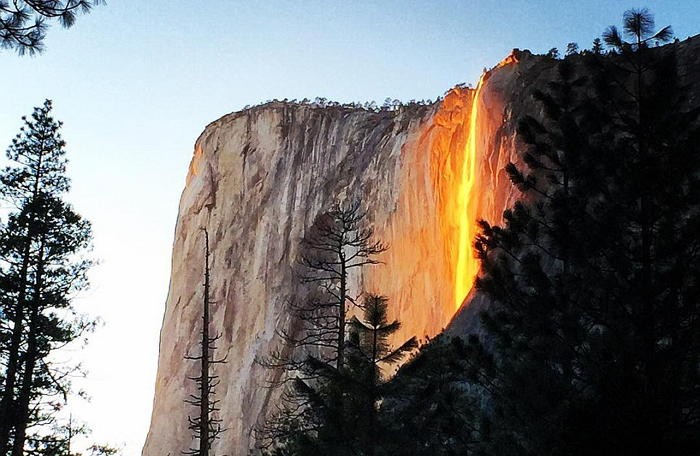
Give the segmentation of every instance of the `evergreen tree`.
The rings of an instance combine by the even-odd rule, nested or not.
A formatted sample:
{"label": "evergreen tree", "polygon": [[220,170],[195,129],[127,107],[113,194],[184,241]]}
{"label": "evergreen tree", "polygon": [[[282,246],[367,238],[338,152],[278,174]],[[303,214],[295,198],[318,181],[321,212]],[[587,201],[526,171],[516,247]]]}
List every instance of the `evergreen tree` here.
{"label": "evergreen tree", "polygon": [[478,435],[478,394],[468,382],[470,365],[466,360],[468,354],[463,340],[457,337],[451,338],[445,335],[440,335],[421,348],[416,357],[401,367],[396,376],[385,386],[386,394],[380,410],[381,429],[385,436],[382,443],[386,454],[411,456],[456,455],[472,454]]}
{"label": "evergreen tree", "polygon": [[378,295],[370,294],[365,297],[363,304],[363,318],[352,317],[349,344],[350,348],[347,377],[344,382],[349,386],[344,388],[348,404],[345,411],[347,424],[355,435],[353,439],[362,455],[375,455],[380,444],[380,439],[385,436],[386,432],[378,418],[379,405],[384,395],[387,382],[384,371],[398,363],[410,352],[418,348],[418,342],[414,336],[395,348],[390,345],[390,337],[400,329],[400,322],[396,320],[389,322],[387,314],[388,310],[387,298]]}
{"label": "evergreen tree", "polygon": [[417,339],[411,338],[396,348],[391,347],[389,339],[401,326],[397,320],[389,322],[387,316],[387,298],[370,294],[365,297],[362,304],[363,319],[353,317],[350,323],[347,363],[343,369],[339,369],[331,364],[310,356],[307,360],[308,367],[325,381],[316,383],[299,382],[298,389],[310,405],[304,417],[306,422],[295,430],[274,454],[317,455],[365,455],[386,454],[385,448],[388,429],[379,419],[380,405],[386,397],[388,382],[383,372],[400,361],[405,355],[417,347]]}
{"label": "evergreen tree", "polygon": [[290,341],[296,346],[312,345],[318,348],[329,347],[335,352],[328,360],[333,362],[336,368],[342,369],[345,362],[345,343],[347,335],[348,313],[356,303],[348,288],[348,274],[354,269],[379,263],[375,257],[387,249],[380,241],[373,240],[374,233],[372,229],[364,226],[366,214],[361,211],[359,200],[345,206],[337,205],[330,211],[320,218],[303,241],[304,249],[300,263],[307,269],[302,278],[303,282],[316,284],[319,292],[316,298],[300,303],[292,302],[293,311],[298,318],[304,322],[303,339]]}
{"label": "evergreen tree", "polygon": [[55,420],[56,413],[60,410],[70,389],[69,376],[75,372],[75,367],[55,364],[51,356],[55,351],[78,338],[94,324],[79,316],[71,306],[71,298],[87,284],[86,274],[91,262],[81,257],[89,246],[91,237],[90,224],[79,216],[62,198],[69,188],[69,181],[65,174],[65,144],[59,133],[61,124],[51,117],[51,102],[47,100],[42,107],[35,108],[31,119],[24,118],[25,124],[8,149],[8,158],[17,164],[5,169],[0,175],[2,197],[15,208],[0,231],[0,303],[4,334],[1,354],[4,368],[2,379],[0,405],[0,455],[20,456],[24,453],[28,437],[27,430],[36,425],[38,435],[31,438],[41,440],[41,432]]}
{"label": "evergreen tree", "polygon": [[678,79],[673,49],[651,49],[650,44],[670,37],[670,27],[653,34],[653,20],[645,9],[626,12],[624,31],[633,41],[624,42],[614,27],[603,36],[616,52],[607,62],[593,53],[590,67],[594,81],[587,85],[565,61],[560,64],[560,79],[536,95],[545,115],[543,121],[525,117],[518,131],[529,146],[524,157],[528,173],[509,165],[510,178],[524,191],[524,200],[504,214],[505,226],[497,227],[484,222],[476,244],[482,263],[482,274],[476,285],[495,302],[482,317],[494,350],[474,340],[470,347],[475,379],[489,394],[491,403],[485,415],[488,425],[481,428],[487,454],[694,454],[700,452],[700,371],[700,313],[697,280],[700,274],[700,202],[698,174],[700,167],[698,110],[690,111]]}
{"label": "evergreen tree", "polygon": [[[345,367],[346,343],[348,328],[348,315],[358,304],[349,289],[348,275],[354,269],[379,263],[375,257],[386,249],[382,243],[373,239],[374,233],[365,223],[366,214],[361,211],[359,200],[345,205],[338,204],[318,218],[303,240],[300,262],[301,281],[309,287],[305,296],[296,298],[290,303],[290,311],[298,323],[289,330],[278,331],[285,346],[269,358],[258,360],[263,366],[286,371],[280,384],[287,387],[283,399],[284,404],[279,412],[269,420],[260,431],[258,438],[265,447],[295,438],[289,435],[305,434],[316,426],[310,414],[312,408],[317,406],[314,393],[330,380],[324,376],[331,371],[318,368],[323,365],[342,373]],[[339,439],[344,429],[339,429]]]}
{"label": "evergreen tree", "polygon": [[579,48],[578,44],[574,42],[571,42],[567,44],[565,55],[568,56],[574,55],[578,53],[579,52]]}
{"label": "evergreen tree", "polygon": [[89,12],[94,5],[101,4],[103,0],[0,0],[0,47],[8,49],[14,49],[21,55],[27,53],[32,54],[43,51],[43,44],[48,26],[47,21],[58,20],[63,27],[68,28],[73,25],[78,14]]}
{"label": "evergreen tree", "polygon": [[593,54],[599,55],[602,54],[604,49],[601,41],[600,38],[595,38],[593,41],[593,45],[591,50]]}
{"label": "evergreen tree", "polygon": [[48,456],[112,456],[120,454],[118,449],[107,445],[94,444],[87,448],[85,453],[77,451],[74,444],[74,440],[81,438],[86,438],[91,432],[87,425],[83,423],[77,423],[70,413],[68,419],[57,422],[52,426],[50,434],[45,435],[40,438],[29,438],[25,450],[25,455]]}
{"label": "evergreen tree", "polygon": [[[609,242],[614,261],[603,264],[616,274],[610,299],[626,313],[618,328],[627,330],[625,339],[611,341],[619,345],[621,356],[603,358],[601,365],[626,380],[624,387],[612,380],[616,377],[601,375],[599,381],[601,401],[615,405],[615,413],[601,424],[617,447],[668,454],[691,454],[700,452],[700,298],[697,281],[700,276],[699,240],[700,224],[700,186],[698,171],[700,167],[700,108],[690,108],[686,87],[681,87],[674,45],[659,49],[654,46],[671,40],[671,28],[667,26],[655,32],[653,16],[645,8],[625,12],[622,36],[612,26],[604,35],[605,43],[616,51],[616,58],[610,62],[595,60],[600,76],[597,81],[601,112],[609,112],[609,141],[618,153],[609,156],[604,169],[608,191],[616,200],[598,212],[620,237]],[[620,420],[632,425],[620,426]]]}
{"label": "evergreen tree", "polygon": [[570,320],[579,312],[578,303],[587,300],[588,289],[574,290],[581,279],[572,273],[572,263],[580,252],[573,249],[581,246],[581,239],[586,233],[579,206],[586,201],[585,188],[573,185],[580,181],[592,184],[587,162],[583,160],[587,140],[585,119],[579,111],[580,95],[573,88],[582,81],[577,80],[571,63],[566,59],[559,64],[559,79],[552,82],[549,92],[536,91],[535,96],[543,106],[546,118],[542,123],[530,117],[523,119],[519,131],[522,138],[531,145],[523,158],[532,172],[526,175],[512,165],[507,168],[512,180],[526,193],[525,200],[504,213],[505,227],[493,227],[481,221],[482,231],[476,245],[482,262],[482,275],[476,285],[494,301],[492,308],[483,315],[484,325],[494,345],[495,355],[472,340],[471,357],[480,368],[473,373],[477,382],[489,393],[494,406],[484,419],[493,421],[481,432],[490,454],[552,454],[556,439],[565,431],[562,417],[573,407],[574,387],[569,381],[569,375],[576,370],[575,359],[581,336],[578,326]]}

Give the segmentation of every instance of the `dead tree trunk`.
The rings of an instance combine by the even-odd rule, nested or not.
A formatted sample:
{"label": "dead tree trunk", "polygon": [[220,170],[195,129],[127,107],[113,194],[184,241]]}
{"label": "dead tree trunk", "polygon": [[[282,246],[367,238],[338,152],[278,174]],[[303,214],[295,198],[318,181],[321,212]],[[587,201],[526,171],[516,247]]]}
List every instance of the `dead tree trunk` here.
{"label": "dead tree trunk", "polygon": [[210,456],[210,450],[213,443],[224,430],[221,425],[221,420],[215,414],[220,410],[217,406],[219,401],[214,399],[215,389],[219,382],[218,377],[210,372],[212,365],[226,363],[225,358],[217,360],[213,358],[216,347],[215,343],[220,337],[220,333],[212,338],[209,331],[210,317],[210,267],[209,260],[210,256],[208,231],[204,230],[205,237],[204,295],[203,300],[201,337],[199,342],[201,355],[197,356],[185,356],[185,359],[199,361],[199,376],[188,378],[196,382],[199,395],[193,393],[185,402],[196,407],[200,413],[194,418],[188,416],[189,428],[193,433],[193,437],[198,440],[198,446],[182,452],[186,455],[199,456]]}

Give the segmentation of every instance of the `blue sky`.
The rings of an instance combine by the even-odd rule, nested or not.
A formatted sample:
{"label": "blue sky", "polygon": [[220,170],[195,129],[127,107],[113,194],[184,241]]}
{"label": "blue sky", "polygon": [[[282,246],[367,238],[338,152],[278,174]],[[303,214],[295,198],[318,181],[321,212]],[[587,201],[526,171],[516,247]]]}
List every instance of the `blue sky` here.
{"label": "blue sky", "polygon": [[54,27],[49,30],[45,54],[22,58],[11,52],[0,51],[0,146],[6,147],[21,125],[20,117],[49,97],[54,101],[56,116],[64,121],[74,188],[70,197],[78,210],[95,224],[95,255],[102,263],[91,273],[93,287],[78,298],[79,307],[103,318],[106,325],[93,336],[89,348],[73,353],[92,373],[82,384],[93,396],[91,404],[74,403],[78,413],[94,427],[96,440],[125,444],[125,455],[138,455],[149,423],[160,326],[170,273],[170,252],[178,202],[194,141],[206,124],[229,112],[270,99],[327,97],[341,102],[391,99],[434,99],[459,82],[475,83],[483,68],[492,66],[516,47],[542,53],[573,41],[584,48],[610,24],[619,24],[624,10],[645,5],[655,13],[658,26],[671,24],[680,40],[700,32],[700,8],[695,1],[650,1],[640,4],[612,0],[604,1],[301,1],[247,2],[216,0],[197,2],[177,0],[112,0],[77,21],[69,31]]}

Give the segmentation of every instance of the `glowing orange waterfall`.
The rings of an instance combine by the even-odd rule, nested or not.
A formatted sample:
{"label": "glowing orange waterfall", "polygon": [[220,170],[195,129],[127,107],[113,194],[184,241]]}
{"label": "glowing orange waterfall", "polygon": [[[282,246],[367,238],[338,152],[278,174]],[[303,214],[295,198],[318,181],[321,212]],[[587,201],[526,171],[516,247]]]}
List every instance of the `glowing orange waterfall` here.
{"label": "glowing orange waterfall", "polygon": [[375,219],[375,235],[391,246],[381,257],[383,266],[370,269],[364,278],[361,288],[386,295],[393,304],[393,318],[399,318],[403,324],[395,340],[400,341],[412,336],[432,337],[448,325],[472,290],[480,265],[473,251],[473,242],[478,230],[477,220],[483,219],[493,223],[500,223],[503,210],[511,205],[513,187],[502,170],[513,159],[513,135],[504,129],[505,109],[501,101],[502,84],[512,80],[516,59],[509,57],[489,72],[484,73],[475,89],[458,86],[449,91],[427,122],[421,123],[416,132],[401,148],[401,166],[396,184],[392,184],[397,191],[396,201],[389,200],[388,216]]}
{"label": "glowing orange waterfall", "polygon": [[454,293],[455,305],[458,309],[473,286],[475,278],[479,270],[479,263],[473,252],[472,245],[477,229],[476,222],[477,218],[475,184],[477,177],[477,162],[478,158],[477,143],[479,114],[479,96],[484,78],[483,74],[475,91],[471,106],[467,142],[462,163],[459,189],[457,196],[457,212],[459,232],[457,245],[458,249],[455,273],[455,288]]}

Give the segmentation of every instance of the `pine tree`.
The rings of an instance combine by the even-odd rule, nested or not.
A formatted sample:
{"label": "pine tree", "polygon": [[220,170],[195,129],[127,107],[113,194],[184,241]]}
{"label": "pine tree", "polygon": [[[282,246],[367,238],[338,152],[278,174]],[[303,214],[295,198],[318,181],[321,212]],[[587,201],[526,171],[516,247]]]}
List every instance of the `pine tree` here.
{"label": "pine tree", "polygon": [[397,364],[409,353],[419,347],[415,337],[410,338],[394,349],[390,344],[390,337],[400,329],[400,322],[396,320],[388,322],[388,305],[386,297],[370,294],[363,299],[363,319],[353,317],[350,323],[350,332],[349,343],[350,351],[346,376],[341,383],[346,394],[347,406],[338,412],[347,415],[345,420],[355,436],[350,440],[356,442],[358,449],[365,455],[372,456],[376,454],[381,438],[385,433],[378,418],[379,404],[383,396],[387,381],[383,372]]}
{"label": "pine tree", "polygon": [[303,339],[290,340],[296,346],[330,347],[335,353],[327,360],[333,362],[336,368],[342,369],[345,362],[345,344],[347,333],[348,313],[356,303],[348,288],[348,275],[351,270],[378,263],[375,257],[387,249],[380,241],[373,240],[374,233],[372,229],[364,226],[366,214],[361,211],[359,200],[344,206],[339,204],[320,218],[303,241],[304,251],[301,258],[301,263],[306,270],[302,277],[303,282],[317,285],[318,298],[303,302],[292,302],[293,312],[304,324]]}
{"label": "pine tree", "polygon": [[573,55],[578,54],[579,50],[579,48],[578,44],[574,42],[571,42],[567,44],[565,55],[566,57]]}
{"label": "pine tree", "polygon": [[489,394],[494,405],[492,413],[487,414],[485,421],[492,421],[490,436],[483,432],[490,454],[538,454],[556,447],[554,440],[565,432],[562,418],[572,406],[571,399],[576,394],[568,376],[576,370],[576,352],[581,336],[575,317],[579,313],[578,303],[588,300],[588,289],[577,290],[582,277],[573,269],[587,227],[581,215],[581,205],[587,201],[586,187],[577,185],[580,181],[595,184],[583,151],[587,146],[587,119],[579,110],[581,95],[573,88],[583,83],[576,78],[571,62],[565,60],[559,63],[559,79],[551,83],[549,92],[536,92],[535,97],[543,106],[546,118],[543,123],[529,116],[521,121],[519,132],[524,141],[531,145],[523,157],[531,172],[526,175],[511,164],[507,168],[512,180],[525,194],[525,200],[504,213],[505,227],[493,227],[484,221],[476,244],[482,263],[482,273],[476,285],[494,301],[492,308],[483,316],[485,328],[494,342],[495,355],[473,341],[471,355],[480,367],[474,374],[477,381]]}
{"label": "pine tree", "polygon": [[82,257],[91,240],[90,224],[79,216],[62,198],[69,188],[69,180],[65,174],[65,144],[59,131],[62,124],[51,117],[52,103],[47,100],[42,107],[35,108],[31,119],[23,118],[25,125],[9,147],[7,157],[17,165],[5,169],[0,175],[2,197],[15,208],[0,231],[1,299],[4,332],[2,354],[4,368],[0,405],[0,455],[20,456],[24,453],[28,428],[37,423],[51,425],[70,387],[69,378],[76,368],[53,364],[50,354],[74,340],[93,327],[93,323],[76,314],[70,299],[87,284],[86,273],[92,262]]}
{"label": "pine tree", "polygon": [[601,41],[600,38],[595,38],[593,41],[593,45],[591,50],[593,54],[599,55],[602,54],[604,49]]}
{"label": "pine tree", "polygon": [[509,165],[510,178],[524,191],[524,200],[504,214],[505,226],[499,227],[482,222],[482,232],[476,243],[482,263],[482,274],[476,285],[495,302],[483,319],[493,349],[474,341],[470,346],[477,381],[490,395],[482,435],[486,454],[694,454],[700,451],[699,365],[700,361],[700,313],[697,281],[700,271],[700,202],[698,174],[700,167],[698,110],[690,110],[679,85],[673,48],[652,49],[649,44],[669,37],[669,27],[653,34],[653,20],[646,10],[625,12],[625,32],[634,39],[625,43],[613,27],[604,36],[616,53],[608,58],[590,55],[591,84],[578,78],[566,61],[560,64],[560,79],[536,95],[545,113],[543,121],[525,117],[518,131],[528,147],[525,156],[528,173]]}
{"label": "pine tree", "polygon": [[[611,341],[620,347],[618,359],[607,357],[601,365],[628,381],[624,387],[611,381],[615,377],[602,375],[599,380],[602,400],[615,406],[606,428],[616,446],[643,452],[691,454],[700,452],[700,368],[700,295],[697,285],[699,275],[700,189],[698,171],[700,167],[700,108],[691,108],[686,87],[681,87],[674,45],[657,49],[658,44],[671,41],[672,35],[670,26],[655,30],[653,17],[646,8],[624,12],[622,36],[613,26],[604,34],[604,41],[617,52],[612,62],[594,60],[601,76],[597,81],[601,112],[607,112],[613,134],[609,134],[609,141],[618,153],[607,157],[605,172],[608,190],[617,200],[599,212],[618,235],[609,245],[615,260],[603,265],[616,272],[612,301],[625,310],[618,326],[626,331],[627,338]],[[621,427],[618,420],[624,420],[631,425]]]}
{"label": "pine tree", "polygon": [[185,356],[185,359],[199,361],[199,375],[190,379],[196,382],[198,394],[192,394],[186,403],[196,407],[199,413],[193,418],[188,416],[189,428],[193,433],[194,439],[198,440],[198,448],[192,448],[182,453],[186,455],[209,456],[212,444],[218,439],[224,430],[221,425],[222,420],[215,415],[220,409],[216,406],[220,401],[215,399],[215,388],[219,383],[218,376],[212,374],[211,369],[213,365],[225,363],[225,359],[215,359],[216,341],[220,339],[220,335],[211,337],[209,332],[210,318],[210,256],[208,231],[204,229],[205,243],[204,290],[202,309],[202,322],[201,337],[199,342],[200,356]]}
{"label": "pine tree", "polygon": [[43,44],[48,26],[46,22],[55,20],[60,22],[63,27],[68,28],[73,25],[78,14],[89,12],[93,6],[100,4],[103,0],[15,0],[11,2],[3,0],[0,4],[0,48],[14,49],[21,55],[27,53],[32,54],[43,51]]}
{"label": "pine tree", "polygon": [[383,372],[397,363],[418,346],[416,338],[411,338],[396,348],[391,347],[389,339],[401,326],[397,320],[389,322],[387,317],[388,307],[386,297],[369,294],[362,300],[363,318],[353,317],[350,322],[347,363],[342,370],[329,363],[310,356],[307,360],[308,368],[325,381],[319,382],[299,382],[297,387],[300,395],[304,396],[309,405],[303,418],[305,422],[292,433],[275,454],[314,455],[368,455],[382,454],[388,428],[379,420],[380,406],[387,393],[388,380]]}
{"label": "pine tree", "polygon": [[385,454],[420,456],[472,454],[477,442],[479,427],[478,411],[480,406],[478,393],[470,382],[470,366],[466,344],[461,338],[442,334],[423,345],[416,356],[399,369],[398,374],[385,386],[386,394],[380,410],[380,419],[385,437],[383,444]]}
{"label": "pine tree", "polygon": [[[291,443],[300,436],[303,441],[316,424],[310,410],[316,406],[316,391],[321,390],[329,380],[326,376],[332,370],[343,371],[346,363],[346,341],[348,333],[348,315],[358,304],[349,289],[348,276],[352,270],[379,263],[375,257],[386,249],[382,243],[373,239],[374,231],[366,226],[366,214],[361,210],[359,200],[346,204],[337,204],[329,211],[319,216],[303,240],[299,275],[302,282],[308,286],[306,295],[294,298],[290,303],[290,312],[298,323],[291,330],[281,329],[279,334],[284,343],[283,349],[266,359],[257,360],[262,366],[286,371],[280,386],[287,387],[283,399],[283,405],[277,414],[267,421],[259,432],[258,439],[263,447],[270,447],[285,441],[288,448],[295,444]],[[338,428],[338,438],[342,440],[344,429]],[[288,353],[296,353],[295,357],[289,357]]]}

